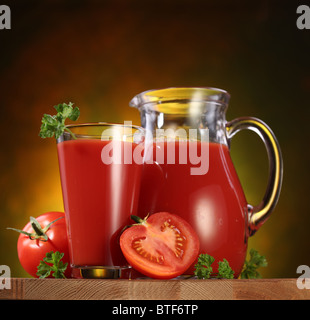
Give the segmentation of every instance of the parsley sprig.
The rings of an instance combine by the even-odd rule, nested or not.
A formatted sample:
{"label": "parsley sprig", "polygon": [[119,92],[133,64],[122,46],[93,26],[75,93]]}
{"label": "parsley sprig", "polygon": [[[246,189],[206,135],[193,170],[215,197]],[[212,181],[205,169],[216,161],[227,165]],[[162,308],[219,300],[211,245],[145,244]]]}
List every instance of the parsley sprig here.
{"label": "parsley sprig", "polygon": [[218,266],[218,274],[217,276],[218,278],[233,279],[234,275],[234,271],[231,268],[228,261],[225,259],[222,260],[224,261],[219,261]]}
{"label": "parsley sprig", "polygon": [[[207,279],[212,277],[213,271],[212,265],[215,260],[214,257],[211,256],[207,254],[200,254],[198,258],[198,262],[195,266],[195,272],[194,272],[198,279]],[[218,264],[218,273],[216,277],[219,278],[232,279],[234,275],[234,272],[229,265],[229,262],[225,259],[222,260],[224,261],[219,261]]]}
{"label": "parsley sprig", "polygon": [[60,260],[63,258],[64,254],[57,251],[55,252],[51,251],[46,253],[46,255],[40,263],[38,267],[37,268],[37,274],[40,278],[44,278],[48,277],[51,273],[54,278],[65,278],[65,277],[64,273],[67,267],[68,263],[64,263]]}
{"label": "parsley sprig", "polygon": [[210,278],[212,273],[213,273],[213,269],[211,266],[215,259],[211,256],[207,254],[200,254],[198,257],[198,261],[196,265],[195,266],[195,274],[198,278],[199,279],[206,279]]}
{"label": "parsley sprig", "polygon": [[[250,279],[261,278],[261,274],[256,270],[261,267],[266,267],[268,264],[265,256],[260,255],[257,250],[251,249],[249,252],[249,260],[245,261],[240,277],[242,279]],[[199,279],[208,279],[214,276],[212,265],[215,260],[214,257],[207,254],[199,254],[197,263],[195,267],[194,275]],[[224,260],[218,262],[218,274],[215,276],[218,278],[232,279],[234,276],[234,272],[229,265],[229,263],[226,259],[222,259]]]}
{"label": "parsley sprig", "polygon": [[265,256],[260,255],[257,250],[253,249],[252,248],[249,252],[250,257],[248,261],[245,261],[245,263],[243,269],[241,273],[241,279],[243,279],[262,278],[261,274],[256,270],[260,267],[266,267],[268,264],[266,259]]}
{"label": "parsley sprig", "polygon": [[73,107],[73,103],[69,102],[68,104],[64,103],[54,106],[58,114],[54,115],[44,114],[42,118],[42,123],[39,135],[42,138],[50,138],[54,136],[54,134],[57,140],[63,133],[65,131],[69,132],[74,139],[77,139],[73,133],[70,129],[65,126],[65,122],[67,118],[73,121],[77,120],[80,114],[79,107]]}

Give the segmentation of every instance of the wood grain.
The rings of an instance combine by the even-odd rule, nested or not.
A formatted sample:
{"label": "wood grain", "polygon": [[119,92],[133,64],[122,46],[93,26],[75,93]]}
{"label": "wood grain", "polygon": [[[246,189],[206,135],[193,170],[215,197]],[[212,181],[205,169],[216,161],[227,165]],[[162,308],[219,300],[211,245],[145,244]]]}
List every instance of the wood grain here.
{"label": "wood grain", "polygon": [[310,299],[310,290],[304,289],[298,289],[296,285],[296,279],[282,279],[220,280],[216,279],[206,280],[116,280],[90,279],[43,279],[11,278],[11,289],[0,289],[0,299],[54,300],[299,300]]}
{"label": "wood grain", "polygon": [[298,289],[296,283],[296,279],[262,279],[258,280],[252,279],[247,280],[238,280],[233,283],[233,299],[240,300],[301,300],[310,299],[310,290],[304,289]]}

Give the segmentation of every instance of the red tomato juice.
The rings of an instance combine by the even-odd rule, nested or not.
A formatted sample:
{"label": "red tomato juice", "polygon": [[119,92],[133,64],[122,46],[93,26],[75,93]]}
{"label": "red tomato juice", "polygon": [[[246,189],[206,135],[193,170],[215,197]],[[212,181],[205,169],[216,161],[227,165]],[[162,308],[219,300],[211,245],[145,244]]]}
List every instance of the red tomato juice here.
{"label": "red tomato juice", "polygon": [[[79,139],[60,142],[57,146],[65,212],[68,223],[68,232],[70,260],[73,267],[94,266],[124,266],[128,265],[120,249],[118,238],[123,227],[131,223],[130,214],[136,214],[140,183],[141,165],[135,164],[133,160],[131,164],[105,164],[102,160],[102,149],[110,142],[97,139]],[[123,152],[131,152],[136,145],[130,142],[120,142]]]}
{"label": "red tomato juice", "polygon": [[[190,175],[190,167],[199,167],[191,164],[188,157],[189,143],[175,141],[175,164],[167,164],[167,145],[171,142],[153,143],[153,160],[156,160],[156,151],[159,159],[164,159],[162,163],[144,164],[141,186],[138,215],[143,217],[149,213],[165,211],[179,215],[189,222],[196,231],[200,241],[200,253],[206,253],[216,258],[212,266],[216,272],[219,260],[227,259],[236,276],[240,273],[245,260],[247,245],[247,203],[240,183],[231,159],[228,147],[222,144],[201,142],[197,143],[198,155],[200,148],[209,148],[209,168],[207,173],[203,175]],[[182,150],[187,152],[187,164],[179,164],[179,154]],[[185,274],[193,274],[194,268],[193,264]]]}

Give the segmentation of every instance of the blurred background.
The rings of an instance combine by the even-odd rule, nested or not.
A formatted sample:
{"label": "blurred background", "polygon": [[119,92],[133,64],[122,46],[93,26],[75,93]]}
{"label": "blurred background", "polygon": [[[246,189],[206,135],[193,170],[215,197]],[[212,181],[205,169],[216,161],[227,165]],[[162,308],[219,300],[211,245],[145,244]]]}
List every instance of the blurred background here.
{"label": "blurred background", "polygon": [[[297,277],[296,270],[300,264],[310,265],[310,214],[309,193],[310,163],[308,118],[310,114],[310,30],[299,30],[296,25],[298,1],[198,0],[134,1],[56,0],[2,1],[11,8],[11,30],[0,30],[0,100],[1,160],[0,239],[0,263],[11,267],[11,277],[28,277],[19,264],[16,247],[18,234],[5,228],[9,226],[22,229],[31,215],[35,217],[47,211],[63,210],[61,189],[55,140],[38,138],[43,113],[54,113],[53,105],[64,102],[74,102],[81,110],[80,122],[110,121],[119,123],[129,119],[135,124],[141,124],[138,112],[127,105],[135,94],[145,90],[173,86],[210,86],[225,89],[232,95],[227,115],[228,120],[243,116],[259,117],[272,128],[281,145],[284,162],[284,181],[279,203],[270,218],[256,234],[249,239],[249,248],[255,248],[268,259],[269,266],[260,270],[264,278],[278,278]],[[263,144],[256,134],[242,131],[232,140],[231,153],[248,201],[252,205],[258,204],[264,195],[268,176],[267,155]]]}

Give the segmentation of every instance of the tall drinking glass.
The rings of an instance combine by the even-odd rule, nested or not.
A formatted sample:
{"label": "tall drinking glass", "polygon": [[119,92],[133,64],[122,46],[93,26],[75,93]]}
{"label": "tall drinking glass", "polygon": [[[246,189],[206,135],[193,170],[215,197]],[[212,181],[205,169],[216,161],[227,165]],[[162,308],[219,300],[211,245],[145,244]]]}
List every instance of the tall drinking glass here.
{"label": "tall drinking glass", "polygon": [[76,278],[130,278],[130,267],[127,263],[120,249],[119,242],[119,236],[122,228],[130,223],[130,214],[136,214],[139,193],[142,162],[137,156],[134,160],[134,154],[139,154],[136,149],[143,146],[143,129],[135,126],[105,123],[90,123],[66,126],[72,133],[66,132],[57,140],[57,147],[64,205],[67,222],[67,228],[72,276]]}

